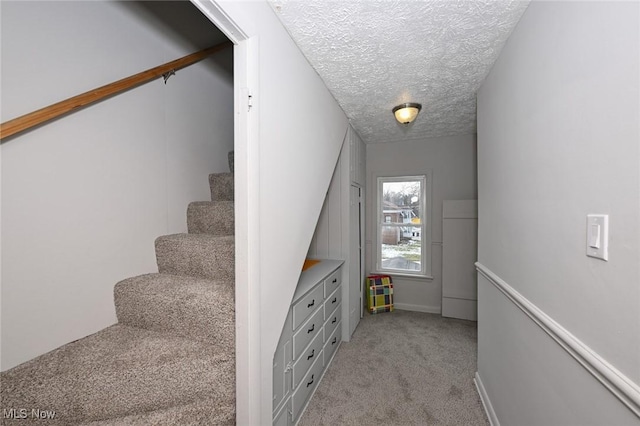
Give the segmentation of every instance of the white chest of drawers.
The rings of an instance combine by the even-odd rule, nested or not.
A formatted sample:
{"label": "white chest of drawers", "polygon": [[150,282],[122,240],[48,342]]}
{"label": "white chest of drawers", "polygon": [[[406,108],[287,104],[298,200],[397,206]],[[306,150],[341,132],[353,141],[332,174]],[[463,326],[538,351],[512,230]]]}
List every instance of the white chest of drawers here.
{"label": "white chest of drawers", "polygon": [[286,426],[296,424],[333,357],[341,341],[342,260],[323,260],[302,273],[275,353],[273,365],[273,425]]}

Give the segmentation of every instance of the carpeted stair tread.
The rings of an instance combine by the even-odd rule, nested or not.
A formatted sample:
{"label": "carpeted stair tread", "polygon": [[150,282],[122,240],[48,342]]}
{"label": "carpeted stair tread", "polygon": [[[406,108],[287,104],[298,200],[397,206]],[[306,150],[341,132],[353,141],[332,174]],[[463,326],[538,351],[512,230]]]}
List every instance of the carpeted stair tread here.
{"label": "carpeted stair tread", "polygon": [[235,288],[232,282],[207,280],[198,278],[164,274],[147,274],[123,280],[115,285],[114,292],[116,312],[120,324],[156,331],[167,332],[213,343],[233,354],[235,347]]}
{"label": "carpeted stair tread", "polygon": [[211,201],[234,201],[234,173],[215,173],[209,175],[209,181],[211,193]]}
{"label": "carpeted stair tread", "polygon": [[210,202],[193,202],[189,204],[187,211],[187,224],[189,233],[204,233],[214,235],[233,235],[235,223],[234,216],[234,206],[233,201],[212,201]]}
{"label": "carpeted stair tread", "polygon": [[234,280],[235,270],[235,245],[233,236],[216,236],[205,234],[172,234],[157,238],[155,243],[157,263],[160,273],[179,275],[184,275],[201,278],[217,280]]}
{"label": "carpeted stair tread", "polygon": [[46,409],[56,411],[55,419],[44,422],[36,419],[16,420],[4,419],[4,424],[27,424],[71,425],[146,413],[187,404],[201,399],[214,400],[207,408],[213,418],[219,414],[224,417],[224,408],[234,404],[235,392],[235,360],[217,346],[199,341],[122,325],[114,325],[92,335],[66,345],[2,373],[2,406]]}

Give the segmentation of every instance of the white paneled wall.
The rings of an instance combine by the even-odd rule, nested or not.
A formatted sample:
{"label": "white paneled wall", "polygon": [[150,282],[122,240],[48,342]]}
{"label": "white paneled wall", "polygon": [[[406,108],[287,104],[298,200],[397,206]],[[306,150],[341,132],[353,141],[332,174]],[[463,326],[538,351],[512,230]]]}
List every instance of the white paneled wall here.
{"label": "white paneled wall", "polygon": [[343,178],[343,163],[345,162],[344,149],[343,149],[334,172],[331,183],[329,188],[317,223],[315,232],[309,249],[308,256],[315,258],[326,258],[343,259],[344,255],[342,244],[342,223],[344,219],[341,214],[342,208],[341,185]]}
{"label": "white paneled wall", "polygon": [[348,224],[348,217],[343,217],[344,203],[349,201],[349,188],[352,184],[363,187],[365,172],[365,156],[366,148],[364,143],[356,132],[350,127],[342,148],[339,159],[334,171],[329,189],[327,193],[308,254],[310,257],[323,258],[331,257],[336,258],[342,258],[347,254],[346,248],[342,246],[343,242],[343,232]]}
{"label": "white paneled wall", "polygon": [[343,269],[343,340],[348,341],[359,319],[360,309],[359,294],[360,282],[351,282],[349,272],[351,268],[359,268],[360,259],[352,259],[349,252],[350,242],[349,236],[352,227],[358,225],[349,221],[349,211],[351,199],[351,185],[359,185],[352,179],[359,179],[364,176],[365,154],[365,145],[353,129],[349,127],[332,179],[308,253],[308,257],[315,258],[328,258],[346,260]]}
{"label": "white paneled wall", "polygon": [[342,216],[342,203],[343,163],[346,161],[344,156],[345,150],[343,149],[335,169],[320,215],[309,251],[309,256],[317,258],[326,258],[343,259],[344,255],[342,244],[342,231],[344,218]]}

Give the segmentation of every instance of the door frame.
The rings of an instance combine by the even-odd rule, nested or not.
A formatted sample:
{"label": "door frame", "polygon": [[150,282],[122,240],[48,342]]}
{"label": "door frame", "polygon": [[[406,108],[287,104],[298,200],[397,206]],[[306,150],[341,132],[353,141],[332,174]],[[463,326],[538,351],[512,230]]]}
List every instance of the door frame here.
{"label": "door frame", "polygon": [[190,0],[234,45],[233,59],[234,63],[234,152],[235,258],[236,348],[236,423],[240,425],[261,424],[261,406],[262,402],[260,332],[259,240],[259,147],[258,118],[259,64],[258,37],[249,35],[251,31],[246,22],[240,24],[234,21],[224,9],[233,5],[223,5],[215,0]]}
{"label": "door frame", "polygon": [[[350,187],[358,190],[358,197],[357,201],[358,207],[358,224],[350,223],[349,226],[354,226],[358,225],[359,229],[358,230],[359,239],[358,243],[359,247],[359,255],[357,260],[359,269],[358,280],[359,298],[358,298],[360,309],[359,315],[360,320],[364,315],[364,302],[366,299],[364,294],[365,264],[364,230],[364,191],[361,185],[351,182]],[[350,260],[352,267],[356,264],[356,259],[351,259],[351,250],[349,250]],[[350,199],[350,207],[353,200]],[[351,211],[348,217],[351,218]],[[351,335],[353,330],[349,330]],[[350,285],[354,285],[351,282]]]}

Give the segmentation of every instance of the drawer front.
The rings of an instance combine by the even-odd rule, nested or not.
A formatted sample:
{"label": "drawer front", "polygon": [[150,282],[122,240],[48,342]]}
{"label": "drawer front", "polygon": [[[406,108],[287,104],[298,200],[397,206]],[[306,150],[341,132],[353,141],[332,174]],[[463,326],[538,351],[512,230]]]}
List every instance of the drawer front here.
{"label": "drawer front", "polygon": [[330,313],[326,320],[323,328],[324,332],[324,342],[327,342],[329,338],[340,323],[341,319],[342,309],[340,304],[334,311],[335,312]]}
{"label": "drawer front", "polygon": [[342,292],[340,288],[339,288],[325,300],[324,305],[324,310],[325,316],[323,318],[328,319],[329,317],[340,303],[342,296]]}
{"label": "drawer front", "polygon": [[289,417],[289,412],[291,409],[291,399],[288,399],[281,409],[278,411],[274,417],[273,424],[275,426],[290,426]]}
{"label": "drawer front", "polygon": [[294,423],[296,422],[309,396],[313,391],[317,385],[321,377],[323,370],[323,357],[321,352],[318,357],[299,385],[293,393],[293,415]]}
{"label": "drawer front", "polygon": [[294,333],[293,340],[293,346],[294,360],[297,360],[301,355],[303,351],[306,347],[317,335],[322,334],[323,318],[323,309],[320,308]]}
{"label": "drawer front", "polygon": [[319,307],[322,305],[324,298],[322,285],[318,285],[293,306],[293,328],[294,330],[305,321],[305,319]]}
{"label": "drawer front", "polygon": [[342,277],[341,273],[342,269],[341,267],[324,280],[324,296],[330,295],[334,290],[340,286]]}
{"label": "drawer front", "polygon": [[293,366],[293,388],[297,387],[303,377],[307,372],[315,360],[320,357],[323,345],[323,333],[318,333],[312,342],[303,352],[300,357]]}
{"label": "drawer front", "polygon": [[324,366],[328,365],[329,362],[335,351],[341,342],[341,323],[339,322],[333,334],[328,338],[326,342],[323,350],[324,356]]}

